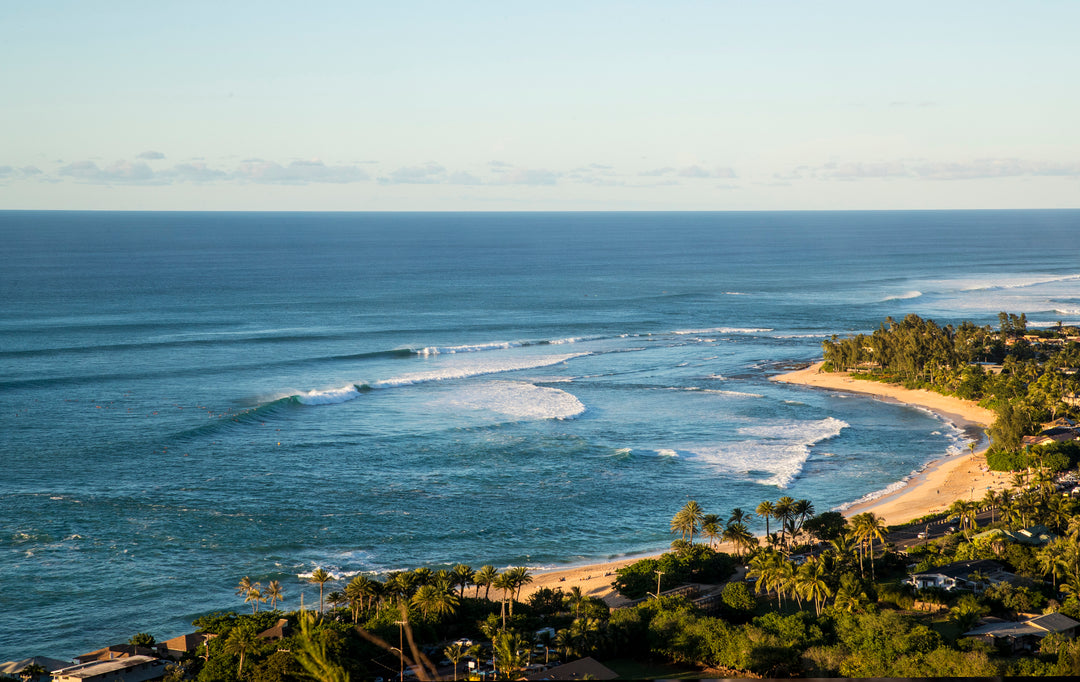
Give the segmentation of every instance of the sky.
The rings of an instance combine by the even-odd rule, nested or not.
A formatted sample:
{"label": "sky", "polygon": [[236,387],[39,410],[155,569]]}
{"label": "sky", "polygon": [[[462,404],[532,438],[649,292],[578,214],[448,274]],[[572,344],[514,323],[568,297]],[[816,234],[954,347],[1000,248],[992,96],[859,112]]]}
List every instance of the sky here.
{"label": "sky", "polygon": [[3,2],[0,10],[0,209],[447,211],[526,210],[743,210],[1080,208],[1080,2],[911,1],[899,2],[712,1],[438,2],[123,2]]}

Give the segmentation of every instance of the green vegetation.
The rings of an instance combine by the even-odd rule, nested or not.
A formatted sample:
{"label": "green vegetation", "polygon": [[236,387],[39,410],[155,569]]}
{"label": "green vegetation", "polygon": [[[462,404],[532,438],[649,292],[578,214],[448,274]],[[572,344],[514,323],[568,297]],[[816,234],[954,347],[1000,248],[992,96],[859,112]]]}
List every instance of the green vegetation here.
{"label": "green vegetation", "polygon": [[1053,466],[1063,470],[1080,464],[1080,447],[1074,444],[1022,449],[1024,437],[1037,434],[1040,424],[1063,417],[1077,417],[1080,395],[1080,328],[1060,326],[1049,330],[1028,331],[1026,317],[1001,312],[999,328],[980,327],[965,321],[958,327],[938,325],[911,313],[899,323],[890,318],[870,335],[860,334],[844,338],[834,337],[823,342],[826,371],[853,371],[857,377],[905,385],[909,388],[924,388],[964,399],[976,401],[995,412],[996,418],[990,430],[993,448],[987,462],[997,470],[1021,470],[1033,459],[1052,458]]}

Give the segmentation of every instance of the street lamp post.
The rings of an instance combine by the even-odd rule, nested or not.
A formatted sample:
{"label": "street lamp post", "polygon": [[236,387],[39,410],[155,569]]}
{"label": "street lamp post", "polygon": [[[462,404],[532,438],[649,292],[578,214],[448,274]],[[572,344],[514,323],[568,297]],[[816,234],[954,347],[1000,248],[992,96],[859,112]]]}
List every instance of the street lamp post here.
{"label": "street lamp post", "polygon": [[399,657],[399,681],[403,680],[404,668],[403,643],[403,627],[406,621],[395,621],[395,623],[399,625],[399,645],[398,649]]}

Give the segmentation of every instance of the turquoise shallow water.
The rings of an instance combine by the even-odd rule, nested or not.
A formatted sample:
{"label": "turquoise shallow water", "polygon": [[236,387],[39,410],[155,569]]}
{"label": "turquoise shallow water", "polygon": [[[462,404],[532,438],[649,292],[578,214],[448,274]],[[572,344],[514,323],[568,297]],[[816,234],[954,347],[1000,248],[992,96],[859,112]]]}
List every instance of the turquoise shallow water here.
{"label": "turquoise shallow water", "polygon": [[813,499],[819,512],[880,491],[964,440],[953,427],[920,410],[768,382],[786,363],[816,358],[825,335],[874,329],[885,317],[915,312],[942,322],[995,323],[998,310],[1026,312],[1032,322],[1080,321],[1080,211],[973,212],[670,214],[281,214],[0,212],[5,267],[0,270],[0,614],[0,660],[40,654],[68,657],[148,630],[160,638],[181,634],[199,613],[241,605],[232,593],[239,576],[282,580],[292,607],[305,587],[297,577],[321,565],[340,575],[455,563],[550,566],[664,548],[671,514],[690,497],[717,514],[786,494]]}

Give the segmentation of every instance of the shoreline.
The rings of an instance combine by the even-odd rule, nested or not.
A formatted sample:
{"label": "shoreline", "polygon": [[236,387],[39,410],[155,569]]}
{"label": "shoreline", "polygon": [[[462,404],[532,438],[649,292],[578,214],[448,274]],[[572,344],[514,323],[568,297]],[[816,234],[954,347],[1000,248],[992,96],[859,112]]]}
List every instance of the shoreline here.
{"label": "shoreline", "polygon": [[[964,498],[981,499],[987,489],[999,490],[1010,486],[1008,474],[989,471],[985,464],[985,447],[976,451],[947,454],[930,461],[921,469],[885,489],[880,496],[870,500],[852,502],[841,511],[847,517],[870,511],[884,518],[886,525],[899,525],[928,514],[942,512],[956,500]],[[819,373],[823,363],[818,361],[805,368],[776,376],[769,380],[812,388],[856,393],[873,399],[903,404],[928,410],[963,431],[966,437],[981,445],[986,443],[985,429],[993,422],[994,413],[971,402],[924,390],[913,390],[889,384],[851,379],[849,373]],[[522,596],[526,597],[541,588],[569,590],[573,586],[580,587],[583,594],[604,599],[609,606],[616,607],[628,601],[619,596],[611,586],[616,570],[643,558],[656,557],[660,553],[639,555],[611,561],[547,570],[534,574],[534,581],[522,590]]]}

